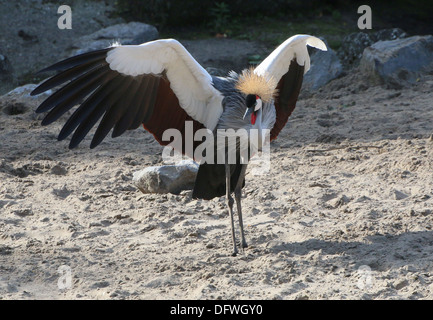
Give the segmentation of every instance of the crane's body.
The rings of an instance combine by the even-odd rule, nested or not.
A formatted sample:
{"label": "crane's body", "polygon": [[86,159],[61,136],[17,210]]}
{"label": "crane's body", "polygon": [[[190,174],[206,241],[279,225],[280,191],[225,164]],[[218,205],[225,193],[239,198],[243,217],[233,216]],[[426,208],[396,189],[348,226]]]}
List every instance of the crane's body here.
{"label": "crane's body", "polygon": [[[58,73],[37,87],[31,95],[39,94],[66,82],[64,86],[51,95],[38,107],[37,112],[50,111],[42,121],[44,125],[51,123],[76,105],[80,105],[67,121],[58,136],[58,140],[63,140],[73,132],[69,147],[74,148],[81,142],[95,124],[101,119],[93,138],[90,147],[95,148],[112,129],[112,137],[116,137],[128,130],[135,129],[142,125],[162,145],[169,144],[162,138],[166,129],[178,129],[185,139],[184,123],[191,120],[193,132],[205,128],[212,132],[245,130],[248,136],[254,129],[258,134],[255,150],[260,150],[265,140],[264,134],[269,133],[271,141],[276,138],[294,109],[302,83],[304,73],[308,71],[310,63],[306,45],[326,50],[326,46],[320,39],[306,35],[297,35],[288,39],[275,50],[255,69],[248,69],[239,74],[232,72],[226,77],[214,77],[208,74],[179,42],[172,39],[152,41],[141,45],[127,46],[118,45],[80,55],[59,62],[41,71],[58,71]],[[247,246],[244,234],[241,204],[241,191],[245,183],[245,175],[250,154],[243,158],[237,144],[235,163],[229,163],[230,149],[215,143],[215,152],[224,152],[223,163],[201,162],[192,196],[196,198],[209,199],[225,195],[231,219],[231,230],[234,256],[238,253],[235,234],[233,210],[234,201],[231,194],[235,195],[241,235],[241,248]],[[184,138],[179,151],[193,158],[199,143],[194,141],[192,150],[186,151]]]}

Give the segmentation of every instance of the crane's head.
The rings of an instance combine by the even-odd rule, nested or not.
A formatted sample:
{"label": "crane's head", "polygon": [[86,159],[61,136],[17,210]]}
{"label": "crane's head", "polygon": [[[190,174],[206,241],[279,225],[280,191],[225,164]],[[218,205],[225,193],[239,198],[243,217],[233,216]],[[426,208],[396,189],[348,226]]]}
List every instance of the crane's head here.
{"label": "crane's head", "polygon": [[246,103],[247,109],[243,117],[243,119],[250,117],[251,121],[251,124],[254,125],[256,121],[259,110],[262,108],[262,104],[263,104],[261,99],[258,95],[250,94],[246,96]]}
{"label": "crane's head", "polygon": [[246,101],[247,110],[244,115],[244,119],[251,116],[251,124],[254,125],[256,121],[258,114],[262,107],[263,103],[271,102],[273,98],[275,91],[277,83],[275,79],[271,76],[267,74],[263,75],[257,74],[253,68],[245,70],[240,74],[236,84],[236,89],[238,90],[246,96]]}

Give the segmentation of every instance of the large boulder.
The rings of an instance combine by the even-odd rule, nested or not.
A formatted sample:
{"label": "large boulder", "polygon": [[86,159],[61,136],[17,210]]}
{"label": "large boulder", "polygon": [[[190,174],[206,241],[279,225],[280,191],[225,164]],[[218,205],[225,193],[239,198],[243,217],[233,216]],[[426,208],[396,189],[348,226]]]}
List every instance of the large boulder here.
{"label": "large boulder", "polygon": [[341,46],[337,53],[341,60],[344,65],[350,65],[357,62],[361,59],[364,49],[379,41],[393,40],[405,38],[409,35],[401,29],[397,28],[393,28],[391,29],[384,29],[374,32],[360,32],[352,33],[344,37],[342,41]]}
{"label": "large boulder", "polygon": [[140,171],[133,173],[133,181],[137,188],[144,193],[169,193],[178,194],[183,190],[189,190],[193,188],[199,165],[192,161],[183,161],[175,165],[168,165],[148,167]]}
{"label": "large boulder", "polygon": [[360,69],[373,83],[384,84],[397,89],[407,85],[415,83],[421,77],[423,72],[429,72],[433,70],[433,36],[429,35],[427,36],[417,36],[389,41],[380,41],[365,49],[360,64]]}
{"label": "large boulder", "polygon": [[305,74],[303,82],[303,90],[313,92],[317,90],[332,80],[339,77],[343,72],[343,68],[339,58],[335,52],[329,46],[324,39],[323,39],[327,46],[327,51],[315,50],[311,55],[311,66],[309,71]]}
{"label": "large boulder", "polygon": [[127,23],[118,24],[104,28],[88,35],[83,36],[74,41],[72,54],[79,54],[90,51],[105,48],[116,42],[118,42],[124,45],[132,45],[139,44],[157,39],[159,36],[158,30],[154,26],[139,22],[131,22]]}

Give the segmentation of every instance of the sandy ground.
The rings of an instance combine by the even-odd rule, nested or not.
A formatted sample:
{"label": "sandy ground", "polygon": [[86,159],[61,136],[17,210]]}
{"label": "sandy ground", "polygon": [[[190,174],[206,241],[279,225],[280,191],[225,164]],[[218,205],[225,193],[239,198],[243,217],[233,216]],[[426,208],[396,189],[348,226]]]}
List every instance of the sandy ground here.
{"label": "sandy ground", "polygon": [[369,86],[355,70],[348,75],[332,82],[315,95],[302,97],[288,124],[271,147],[271,172],[262,176],[247,175],[243,201],[246,235],[249,246],[236,257],[232,257],[229,219],[224,197],[208,201],[192,200],[190,190],[177,195],[142,194],[132,184],[132,173],[147,166],[161,163],[161,148],[149,134],[140,129],[114,139],[108,138],[95,150],[89,150],[89,137],[74,151],[67,150],[68,141],[57,142],[56,137],[65,119],[43,128],[32,109],[0,112],[0,299],[336,299],[433,299],[433,139],[432,76],[425,76],[415,87],[392,91],[380,86]]}

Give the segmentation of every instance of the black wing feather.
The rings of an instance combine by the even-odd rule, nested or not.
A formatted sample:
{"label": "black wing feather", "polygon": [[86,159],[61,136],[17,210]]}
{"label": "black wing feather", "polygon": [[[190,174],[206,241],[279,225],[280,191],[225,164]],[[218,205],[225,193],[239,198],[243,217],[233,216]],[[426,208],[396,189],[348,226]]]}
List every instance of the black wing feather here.
{"label": "black wing feather", "polygon": [[81,54],[65,59],[50,66],[37,72],[37,74],[46,72],[51,71],[63,71],[70,68],[80,65],[95,61],[100,61],[105,60],[108,51],[114,48],[110,47],[110,48],[101,49]]}
{"label": "black wing feather", "polygon": [[122,85],[118,90],[116,98],[107,110],[98,127],[92,139],[91,143],[90,148],[93,148],[100,144],[109,132],[114,126],[117,121],[119,120],[123,113],[129,106],[127,102],[128,96],[132,93],[133,89],[134,81],[133,77],[127,77],[122,84]]}
{"label": "black wing feather", "polygon": [[146,104],[146,98],[150,93],[153,88],[153,85],[154,77],[145,76],[143,80],[143,82],[142,86],[143,90],[139,91],[137,96],[135,98],[140,107],[135,109],[135,113],[131,113],[129,118],[128,121],[128,130],[132,130],[138,128],[144,121],[140,122],[139,119],[144,119],[143,115],[141,114],[145,113],[147,108],[145,102]]}
{"label": "black wing feather", "polygon": [[136,119],[132,124],[132,128],[136,128],[142,123],[146,123],[150,118],[153,113],[153,111],[155,104],[157,93],[157,88],[159,87],[160,77],[152,77],[146,89],[146,94],[142,103],[141,107],[138,112]]}
{"label": "black wing feather", "polygon": [[[110,92],[105,96],[101,102],[96,105],[91,113],[83,120],[74,133],[71,140],[69,148],[75,148],[84,138],[95,124],[96,124],[105,112],[120,99],[124,95],[126,90],[130,83],[129,81],[125,81],[125,78],[123,78],[120,83],[118,87]],[[90,148],[95,148],[97,144],[92,144]]]}
{"label": "black wing feather", "polygon": [[118,90],[119,85],[121,86],[124,82],[123,76],[118,78],[116,77],[112,83],[110,83],[111,87],[105,92],[101,92],[102,98],[100,101],[94,101],[91,105],[90,111],[83,109],[82,113],[78,119],[81,120],[70,141],[69,148],[71,149],[77,146],[84,138],[90,130],[96,123],[101,117],[104,113],[112,104],[116,102],[123,92]]}
{"label": "black wing feather", "polygon": [[72,115],[67,121],[63,127],[59,134],[58,139],[60,141],[64,139],[70,135],[80,124],[85,118],[89,116],[96,106],[106,97],[108,93],[112,92],[123,80],[123,76],[115,73],[110,73],[111,79],[109,79],[87,98]]}
{"label": "black wing feather", "polygon": [[103,61],[95,61],[70,68],[67,70],[59,73],[53,76],[34,89],[30,94],[32,96],[42,93],[52,88],[62,84],[70,80],[74,79],[83,74],[87,72],[95,67],[103,65],[108,65],[108,63]]}
{"label": "black wing feather", "polygon": [[37,108],[36,112],[39,113],[47,111],[51,109],[58,104],[63,102],[78,92],[84,89],[91,83],[101,77],[107,71],[106,66],[102,65],[95,67],[85,74],[75,79],[55,92],[55,93],[50,96]]}
{"label": "black wing feather", "polygon": [[141,105],[141,98],[144,94],[145,90],[142,90],[143,86],[146,87],[146,82],[148,77],[143,76],[136,79],[134,86],[134,93],[129,95],[129,100],[128,104],[129,106],[127,110],[125,108],[125,111],[115,125],[112,134],[112,138],[118,137],[122,134],[127,130],[128,130],[134,119]]}
{"label": "black wing feather", "polygon": [[59,118],[92,92],[93,91],[100,86],[100,78],[106,76],[109,66],[104,66],[106,67],[101,68],[97,73],[93,74],[93,79],[82,79],[79,81],[88,81],[80,90],[76,90],[71,96],[62,102],[56,105],[45,117],[42,122],[42,125],[47,125],[53,122]]}

